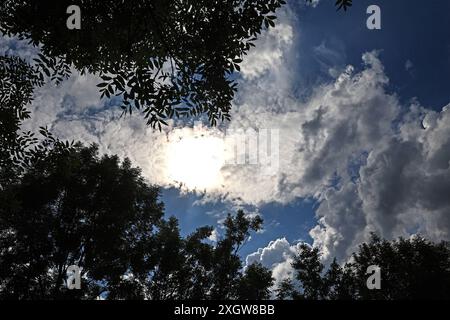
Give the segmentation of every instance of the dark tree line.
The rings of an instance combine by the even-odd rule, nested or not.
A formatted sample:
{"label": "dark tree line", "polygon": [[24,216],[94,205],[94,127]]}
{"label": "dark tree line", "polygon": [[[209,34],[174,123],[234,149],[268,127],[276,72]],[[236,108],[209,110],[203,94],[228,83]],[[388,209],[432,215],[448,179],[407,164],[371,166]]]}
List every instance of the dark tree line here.
{"label": "dark tree line", "polygon": [[[374,234],[369,242],[361,244],[358,249],[345,264],[338,264],[335,259],[326,269],[321,261],[319,249],[303,244],[292,265],[294,270],[294,279],[286,279],[282,281],[276,290],[277,299],[324,300],[393,300],[416,299],[450,299],[450,245],[446,242],[435,244],[419,236],[409,239],[402,238],[392,241],[382,240]],[[366,274],[368,267],[373,265],[378,266],[381,272],[381,289],[368,289],[366,282],[370,274]]]}
{"label": "dark tree line", "polygon": [[[258,263],[244,268],[238,252],[252,233],[261,229],[263,221],[260,217],[248,217],[241,211],[227,217],[223,223],[224,235],[215,244],[208,240],[213,230],[210,226],[201,227],[186,237],[181,237],[177,219],[173,217],[166,218],[157,187],[148,185],[137,168],[133,168],[129,160],[120,161],[117,156],[99,156],[96,146],[86,147],[80,144],[69,145],[54,143],[47,146],[31,161],[26,172],[3,187],[0,192],[0,299],[94,299],[99,296],[109,299],[150,299],[163,300],[186,299],[248,299],[255,300],[272,298],[317,300],[420,299],[450,299],[450,248],[448,243],[435,244],[420,237],[387,241],[374,236],[370,242],[362,244],[347,263],[339,265],[335,259],[328,267],[322,263],[319,249],[306,244],[302,245],[292,264],[294,270],[293,279],[285,279],[275,290],[271,271]],[[64,283],[69,265],[78,265],[82,271],[82,290],[68,290]],[[366,285],[367,269],[372,264],[381,268],[381,290],[369,290]]]}
{"label": "dark tree line", "polygon": [[[214,245],[205,240],[211,235],[212,227],[202,227],[187,237],[181,238],[177,218],[164,218],[163,205],[158,199],[159,193],[158,188],[146,184],[138,169],[132,167],[128,160],[121,161],[115,156],[98,157],[96,146],[87,147],[77,144],[71,147],[60,145],[51,148],[46,155],[38,158],[22,177],[4,187],[0,192],[0,290],[0,299],[55,299],[74,298],[93,299],[100,295],[113,299],[199,299],[268,298],[268,288],[272,283],[271,273],[260,266],[253,266],[242,273],[242,263],[237,253],[251,232],[261,229],[262,220],[258,217],[248,219],[241,210],[224,221],[226,234]],[[64,284],[67,269],[71,264],[82,268],[82,290],[68,290]]]}

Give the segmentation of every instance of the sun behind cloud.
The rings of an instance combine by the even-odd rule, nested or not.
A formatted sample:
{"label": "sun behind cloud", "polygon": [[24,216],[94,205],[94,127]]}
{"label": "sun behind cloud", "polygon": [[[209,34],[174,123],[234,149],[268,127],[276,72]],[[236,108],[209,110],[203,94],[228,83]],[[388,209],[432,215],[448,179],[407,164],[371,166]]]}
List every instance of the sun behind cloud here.
{"label": "sun behind cloud", "polygon": [[191,190],[211,190],[219,187],[222,182],[221,169],[225,164],[225,148],[223,139],[218,137],[201,135],[179,135],[168,144],[167,151],[167,161],[166,165],[167,171],[167,178],[174,183],[181,184],[185,187]]}

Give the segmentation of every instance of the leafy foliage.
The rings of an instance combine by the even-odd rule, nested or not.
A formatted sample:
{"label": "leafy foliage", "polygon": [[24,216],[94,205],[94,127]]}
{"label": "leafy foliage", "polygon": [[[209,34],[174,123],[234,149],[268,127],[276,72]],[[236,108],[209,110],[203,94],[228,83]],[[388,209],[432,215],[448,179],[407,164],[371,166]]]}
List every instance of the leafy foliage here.
{"label": "leafy foliage", "polygon": [[[155,225],[162,216],[162,205],[157,201],[158,193],[157,189],[146,185],[137,169],[132,168],[128,159],[120,164],[117,157],[108,157],[98,158],[96,147],[84,148],[77,144],[74,148],[65,150],[54,148],[45,158],[38,161],[24,175],[19,182],[8,185],[0,194],[2,205],[0,209],[0,234],[1,238],[0,261],[1,296],[5,298],[25,299],[72,298],[94,298],[107,288],[101,282],[106,282],[108,286],[113,286],[120,282],[122,276],[148,264],[148,255],[141,251],[152,237]],[[81,266],[84,279],[84,290],[81,292],[65,290],[62,283],[69,265]]]}
{"label": "leafy foliage", "polygon": [[214,280],[211,290],[211,298],[217,300],[234,298],[238,294],[237,289],[239,285],[239,271],[241,267],[241,261],[238,252],[242,246],[248,239],[251,230],[256,231],[260,230],[262,225],[262,219],[258,216],[251,218],[247,218],[242,210],[239,210],[235,217],[228,215],[224,223],[226,230],[225,237],[218,242],[215,249],[213,260],[215,263],[212,276]]}
{"label": "leafy foliage", "polygon": [[295,287],[292,280],[288,278],[285,278],[287,279],[283,279],[279,284],[278,287],[275,291],[276,295],[277,300],[284,300],[291,299],[295,296],[296,292]]}
{"label": "leafy foliage", "polygon": [[[183,117],[196,117],[206,114],[212,125],[230,119],[231,102],[237,89],[237,82],[232,74],[240,71],[240,63],[252,47],[263,29],[275,26],[277,10],[287,2],[283,0],[232,0],[228,1],[192,0],[152,0],[105,1],[85,0],[61,0],[56,2],[48,0],[4,0],[0,8],[0,32],[5,35],[28,39],[30,43],[41,48],[42,52],[35,60],[39,73],[58,84],[70,75],[71,66],[82,73],[87,72],[97,74],[103,79],[98,85],[102,97],[120,96],[123,102],[121,106],[124,114],[136,111],[142,112],[147,124],[160,129],[169,119]],[[66,9],[71,5],[80,5],[82,17],[81,30],[69,30],[66,26]],[[345,10],[351,5],[352,0],[338,0],[336,6]]]}
{"label": "leafy foliage", "polygon": [[337,6],[337,10],[339,10],[343,8],[345,12],[349,7],[353,6],[352,5],[352,0],[337,0],[335,5]]}
{"label": "leafy foliage", "polygon": [[321,298],[323,295],[323,287],[321,274],[324,268],[324,267],[320,262],[320,253],[318,248],[311,248],[307,245],[303,244],[300,249],[300,253],[296,256],[294,262],[291,264],[296,271],[296,276],[297,280],[301,282],[303,286],[303,297],[306,299],[311,299],[315,300]]}
{"label": "leafy foliage", "polygon": [[42,85],[42,81],[36,77],[31,67],[18,57],[0,56],[0,168],[6,169],[13,162],[19,162],[19,158],[23,158],[24,154],[22,153],[30,143],[34,142],[33,135],[31,132],[19,133],[20,125],[22,121],[30,117],[30,112],[26,109],[26,105],[31,102],[34,85]]}
{"label": "leafy foliage", "polygon": [[[335,300],[352,299],[361,300],[436,299],[450,299],[450,245],[444,242],[437,244],[432,243],[420,237],[407,240],[401,238],[396,241],[381,240],[373,234],[371,241],[361,245],[350,261],[341,266],[334,260],[325,273],[317,249],[304,245],[292,265],[295,271],[297,283],[293,283],[288,279],[282,282],[277,290],[279,298]],[[378,265],[381,270],[381,290],[369,290],[366,285],[367,276],[366,272],[369,265]]]}
{"label": "leafy foliage", "polygon": [[[46,0],[16,1],[6,0],[0,8],[0,31],[5,34],[27,39],[34,45],[42,44],[42,53],[37,61],[45,75],[59,82],[63,80],[70,71],[68,66],[73,65],[76,70],[99,74],[104,81],[99,86],[102,97],[119,96],[123,98],[123,111],[131,113],[134,108],[142,111],[149,125],[159,126],[171,118],[185,115],[196,116],[207,112],[211,124],[228,119],[232,100],[237,84],[229,75],[235,71],[239,71],[243,56],[250,50],[262,29],[275,26],[275,11],[285,4],[284,0],[244,0],[222,1],[177,0],[171,1],[160,0],[152,1],[137,0],[125,1],[62,0],[57,2]],[[82,10],[82,30],[68,30],[66,26],[66,10],[69,5],[79,5]]]}
{"label": "leafy foliage", "polygon": [[[352,4],[353,0],[336,0],[335,5],[336,6],[338,11],[342,9],[345,11],[350,7],[352,6]],[[313,0],[306,0],[310,3],[312,3]]]}
{"label": "leafy foliage", "polygon": [[[212,231],[212,227],[203,227],[186,237],[181,237],[177,219],[173,217],[164,220],[162,203],[158,201],[159,189],[146,184],[138,169],[132,167],[129,160],[119,161],[117,156],[104,156],[100,158],[96,146],[85,147],[78,143],[69,148],[59,144],[47,149],[46,154],[35,160],[23,175],[0,190],[0,286],[0,299],[94,299],[100,295],[109,299],[200,299],[248,297],[250,283],[262,280],[256,293],[259,299],[267,298],[267,289],[271,282],[270,271],[262,267],[248,269],[246,273],[242,275],[242,263],[237,252],[249,234],[250,230],[258,230],[262,222],[260,218],[247,217],[241,210],[234,216],[229,215],[225,224],[225,237],[213,245],[207,241]],[[69,290],[63,285],[69,265],[78,265],[82,271],[82,290]]]}
{"label": "leafy foliage", "polygon": [[273,284],[272,272],[258,263],[256,263],[249,266],[245,271],[245,273],[240,282],[239,287],[239,293],[238,298],[242,300],[262,300],[270,298],[270,291],[269,289]]}
{"label": "leafy foliage", "polygon": [[20,130],[23,121],[30,118],[30,111],[26,108],[32,101],[34,88],[44,85],[44,78],[36,66],[32,66],[19,57],[5,56],[0,56],[0,190],[7,183],[16,178],[39,157],[45,154],[48,147],[63,143],[51,135],[46,128],[39,128],[44,139],[39,141],[32,132],[28,131],[24,132]]}

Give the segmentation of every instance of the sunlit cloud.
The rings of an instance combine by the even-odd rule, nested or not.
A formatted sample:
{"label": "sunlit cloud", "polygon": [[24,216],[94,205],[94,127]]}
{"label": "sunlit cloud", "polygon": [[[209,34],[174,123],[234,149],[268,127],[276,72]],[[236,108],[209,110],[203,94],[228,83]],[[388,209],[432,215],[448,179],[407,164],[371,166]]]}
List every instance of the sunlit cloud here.
{"label": "sunlit cloud", "polygon": [[167,159],[166,174],[166,178],[169,183],[179,184],[191,190],[209,190],[217,188],[223,183],[223,178],[221,174],[221,170],[226,160],[224,139],[212,136],[206,136],[203,134],[196,134],[196,130],[175,130],[170,136],[168,142],[166,158]]}

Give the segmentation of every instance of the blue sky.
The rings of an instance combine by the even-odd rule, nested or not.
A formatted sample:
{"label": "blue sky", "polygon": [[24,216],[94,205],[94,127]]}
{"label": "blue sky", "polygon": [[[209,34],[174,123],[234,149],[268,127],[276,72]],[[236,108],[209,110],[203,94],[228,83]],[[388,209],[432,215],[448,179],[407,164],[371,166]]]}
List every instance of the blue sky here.
{"label": "blue sky", "polygon": [[[427,108],[439,110],[450,101],[450,20],[447,16],[450,12],[450,2],[445,0],[436,0],[425,2],[400,0],[390,1],[370,1],[356,0],[352,8],[346,12],[336,12],[330,2],[322,0],[316,8],[290,3],[295,18],[294,35],[297,40],[295,59],[291,60],[297,72],[293,85],[298,99],[307,98],[312,90],[319,84],[333,80],[329,73],[329,68],[335,68],[340,71],[350,64],[359,69],[362,64],[361,57],[363,53],[380,49],[380,57],[390,82],[386,90],[398,96],[399,100],[406,105],[414,98]],[[315,224],[315,210],[318,205],[317,200],[299,198],[288,204],[281,204],[273,202],[258,207],[248,206],[249,211],[257,210],[265,218],[265,231],[254,236],[248,245],[240,253],[245,256],[275,239],[285,237],[292,243],[298,240],[313,242],[308,232]],[[191,193],[182,196],[177,189],[163,189],[162,198],[166,205],[166,212],[179,218],[182,229],[185,234],[204,224],[217,226],[217,219],[214,214],[230,211],[230,206],[225,202],[219,201],[213,204],[195,204],[201,197]],[[366,8],[373,3],[381,7],[382,30],[367,30],[366,25]]]}
{"label": "blue sky", "polygon": [[[284,237],[290,242],[301,241],[305,241],[312,242],[307,232],[314,226],[314,209],[315,201],[299,199],[292,203],[285,205],[274,202],[262,205],[258,211],[264,219],[264,232],[253,235],[251,241],[245,245],[239,253],[244,257],[262,247],[264,247],[272,240]],[[179,190],[174,188],[162,190],[162,199],[165,204],[166,214],[175,216],[179,219],[181,230],[183,235],[187,235],[200,226],[205,225],[211,225],[217,227],[218,223],[217,213],[222,218],[224,213],[234,213],[227,203],[220,202],[202,205],[197,203],[201,198],[194,193],[180,194]],[[253,206],[243,206],[243,209],[252,212],[256,208]]]}
{"label": "blue sky", "polygon": [[[341,65],[348,64],[359,66],[362,52],[374,50],[382,50],[381,57],[387,73],[392,83],[392,88],[405,100],[417,97],[422,103],[431,108],[440,108],[448,102],[448,92],[450,88],[450,20],[448,16],[450,9],[450,2],[445,0],[436,0],[424,2],[420,1],[397,0],[391,1],[373,1],[357,0],[348,12],[336,12],[330,9],[329,1],[322,1],[314,10],[308,9],[301,12],[299,18],[299,27],[303,41],[299,49],[301,57],[298,64],[302,69],[302,76],[308,79],[310,84],[317,80],[317,74],[320,69],[317,64],[314,49],[324,42],[328,48],[336,53],[339,58],[329,63]],[[371,31],[366,28],[366,8],[372,4],[380,5],[382,16],[382,30]],[[412,69],[408,72],[405,68],[407,61],[412,61]]]}

